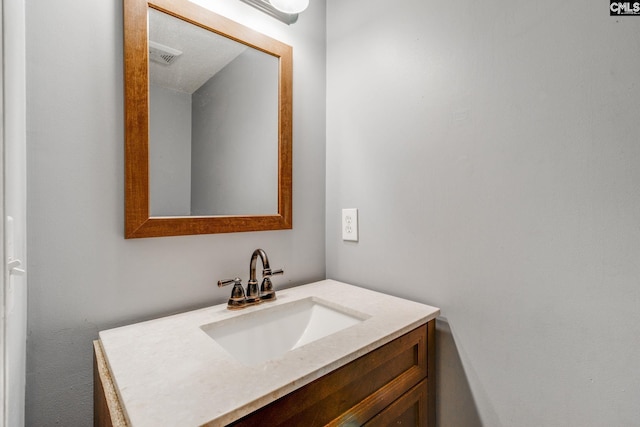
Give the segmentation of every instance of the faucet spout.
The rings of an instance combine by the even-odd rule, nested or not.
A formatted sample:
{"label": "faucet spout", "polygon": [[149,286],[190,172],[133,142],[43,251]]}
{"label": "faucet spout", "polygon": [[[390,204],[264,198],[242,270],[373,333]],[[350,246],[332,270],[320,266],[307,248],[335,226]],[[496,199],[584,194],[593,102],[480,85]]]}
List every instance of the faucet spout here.
{"label": "faucet spout", "polygon": [[261,302],[260,294],[256,277],[256,264],[259,256],[263,265],[263,268],[268,269],[269,267],[269,263],[267,255],[265,251],[261,249],[256,249],[253,253],[251,257],[250,264],[250,277],[247,285],[246,300],[248,304],[257,304]]}
{"label": "faucet spout", "polygon": [[253,253],[251,257],[250,264],[250,281],[256,282],[256,265],[258,256],[260,257],[263,267],[263,271],[270,271],[269,261],[266,252],[262,249],[256,249]]}
{"label": "faucet spout", "polygon": [[[270,277],[274,275],[279,275],[283,274],[283,270],[272,270],[270,266],[267,254],[263,249],[256,249],[251,256],[250,265],[250,277],[247,286],[246,299],[248,304],[255,304],[265,300],[275,300],[275,293]],[[259,291],[258,284],[256,277],[256,265],[258,256],[262,262],[263,270],[262,274],[263,280]]]}

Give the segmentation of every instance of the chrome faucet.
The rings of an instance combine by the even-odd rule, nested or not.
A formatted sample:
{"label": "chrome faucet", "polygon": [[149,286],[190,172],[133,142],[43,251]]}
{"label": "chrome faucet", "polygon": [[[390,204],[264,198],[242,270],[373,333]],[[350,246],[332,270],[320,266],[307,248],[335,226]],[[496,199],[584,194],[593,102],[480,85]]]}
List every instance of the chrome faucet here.
{"label": "chrome faucet", "polygon": [[[270,268],[269,261],[266,252],[261,249],[256,249],[251,256],[250,265],[250,277],[247,286],[246,294],[242,287],[240,278],[218,281],[218,286],[221,287],[233,283],[232,295],[229,299],[228,304],[228,309],[238,309],[243,308],[249,305],[259,304],[263,301],[272,301],[276,299],[276,295],[270,277],[276,275],[281,275],[284,273],[282,269],[274,270]],[[256,278],[256,263],[259,256],[263,267],[262,275],[263,280],[259,290]]]}

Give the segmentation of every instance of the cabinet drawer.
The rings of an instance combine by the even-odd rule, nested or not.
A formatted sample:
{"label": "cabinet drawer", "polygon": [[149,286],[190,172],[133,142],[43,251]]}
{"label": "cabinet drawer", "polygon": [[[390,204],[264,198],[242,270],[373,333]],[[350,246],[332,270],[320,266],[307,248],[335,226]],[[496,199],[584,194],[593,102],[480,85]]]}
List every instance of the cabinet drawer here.
{"label": "cabinet drawer", "polygon": [[381,412],[427,376],[427,325],[422,325],[414,330],[293,392],[230,425],[235,426],[256,426],[260,425],[279,426],[321,426],[362,425],[377,414]]}
{"label": "cabinet drawer", "polygon": [[423,380],[417,385],[369,421],[363,425],[366,427],[376,427],[399,426],[409,427],[422,426],[431,426],[428,422],[428,416],[429,410],[433,410],[428,407],[428,387],[427,380]]}

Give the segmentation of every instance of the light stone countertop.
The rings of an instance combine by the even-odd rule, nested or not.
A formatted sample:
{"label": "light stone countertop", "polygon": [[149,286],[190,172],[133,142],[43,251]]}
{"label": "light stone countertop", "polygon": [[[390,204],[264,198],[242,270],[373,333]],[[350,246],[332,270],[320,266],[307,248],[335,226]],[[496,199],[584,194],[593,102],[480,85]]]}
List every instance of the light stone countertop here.
{"label": "light stone countertop", "polygon": [[[438,316],[441,311],[437,308],[331,280],[318,282],[278,291],[275,301],[236,311],[227,310],[225,304],[100,332],[99,336],[115,386],[129,424],[133,427],[158,426],[199,426],[209,422],[225,425],[244,416],[383,345]],[[282,357],[248,367],[232,357],[199,327],[203,325],[298,300],[313,297],[372,316],[360,323],[290,351]]]}

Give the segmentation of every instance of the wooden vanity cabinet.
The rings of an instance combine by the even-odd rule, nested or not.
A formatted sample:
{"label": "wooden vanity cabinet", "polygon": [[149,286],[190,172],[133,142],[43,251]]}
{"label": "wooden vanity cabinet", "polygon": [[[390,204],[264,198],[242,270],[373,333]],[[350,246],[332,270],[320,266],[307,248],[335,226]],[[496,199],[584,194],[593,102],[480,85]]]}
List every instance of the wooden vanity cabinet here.
{"label": "wooden vanity cabinet", "polygon": [[[257,426],[302,426],[306,427],[321,426],[365,426],[370,427],[385,426],[435,426],[435,385],[434,368],[435,336],[435,319],[425,324],[381,347],[316,380],[229,425],[234,427]],[[94,426],[104,426],[119,425],[109,420],[107,405],[99,376],[96,373],[95,410]],[[204,426],[214,427],[217,423],[209,423]]]}

